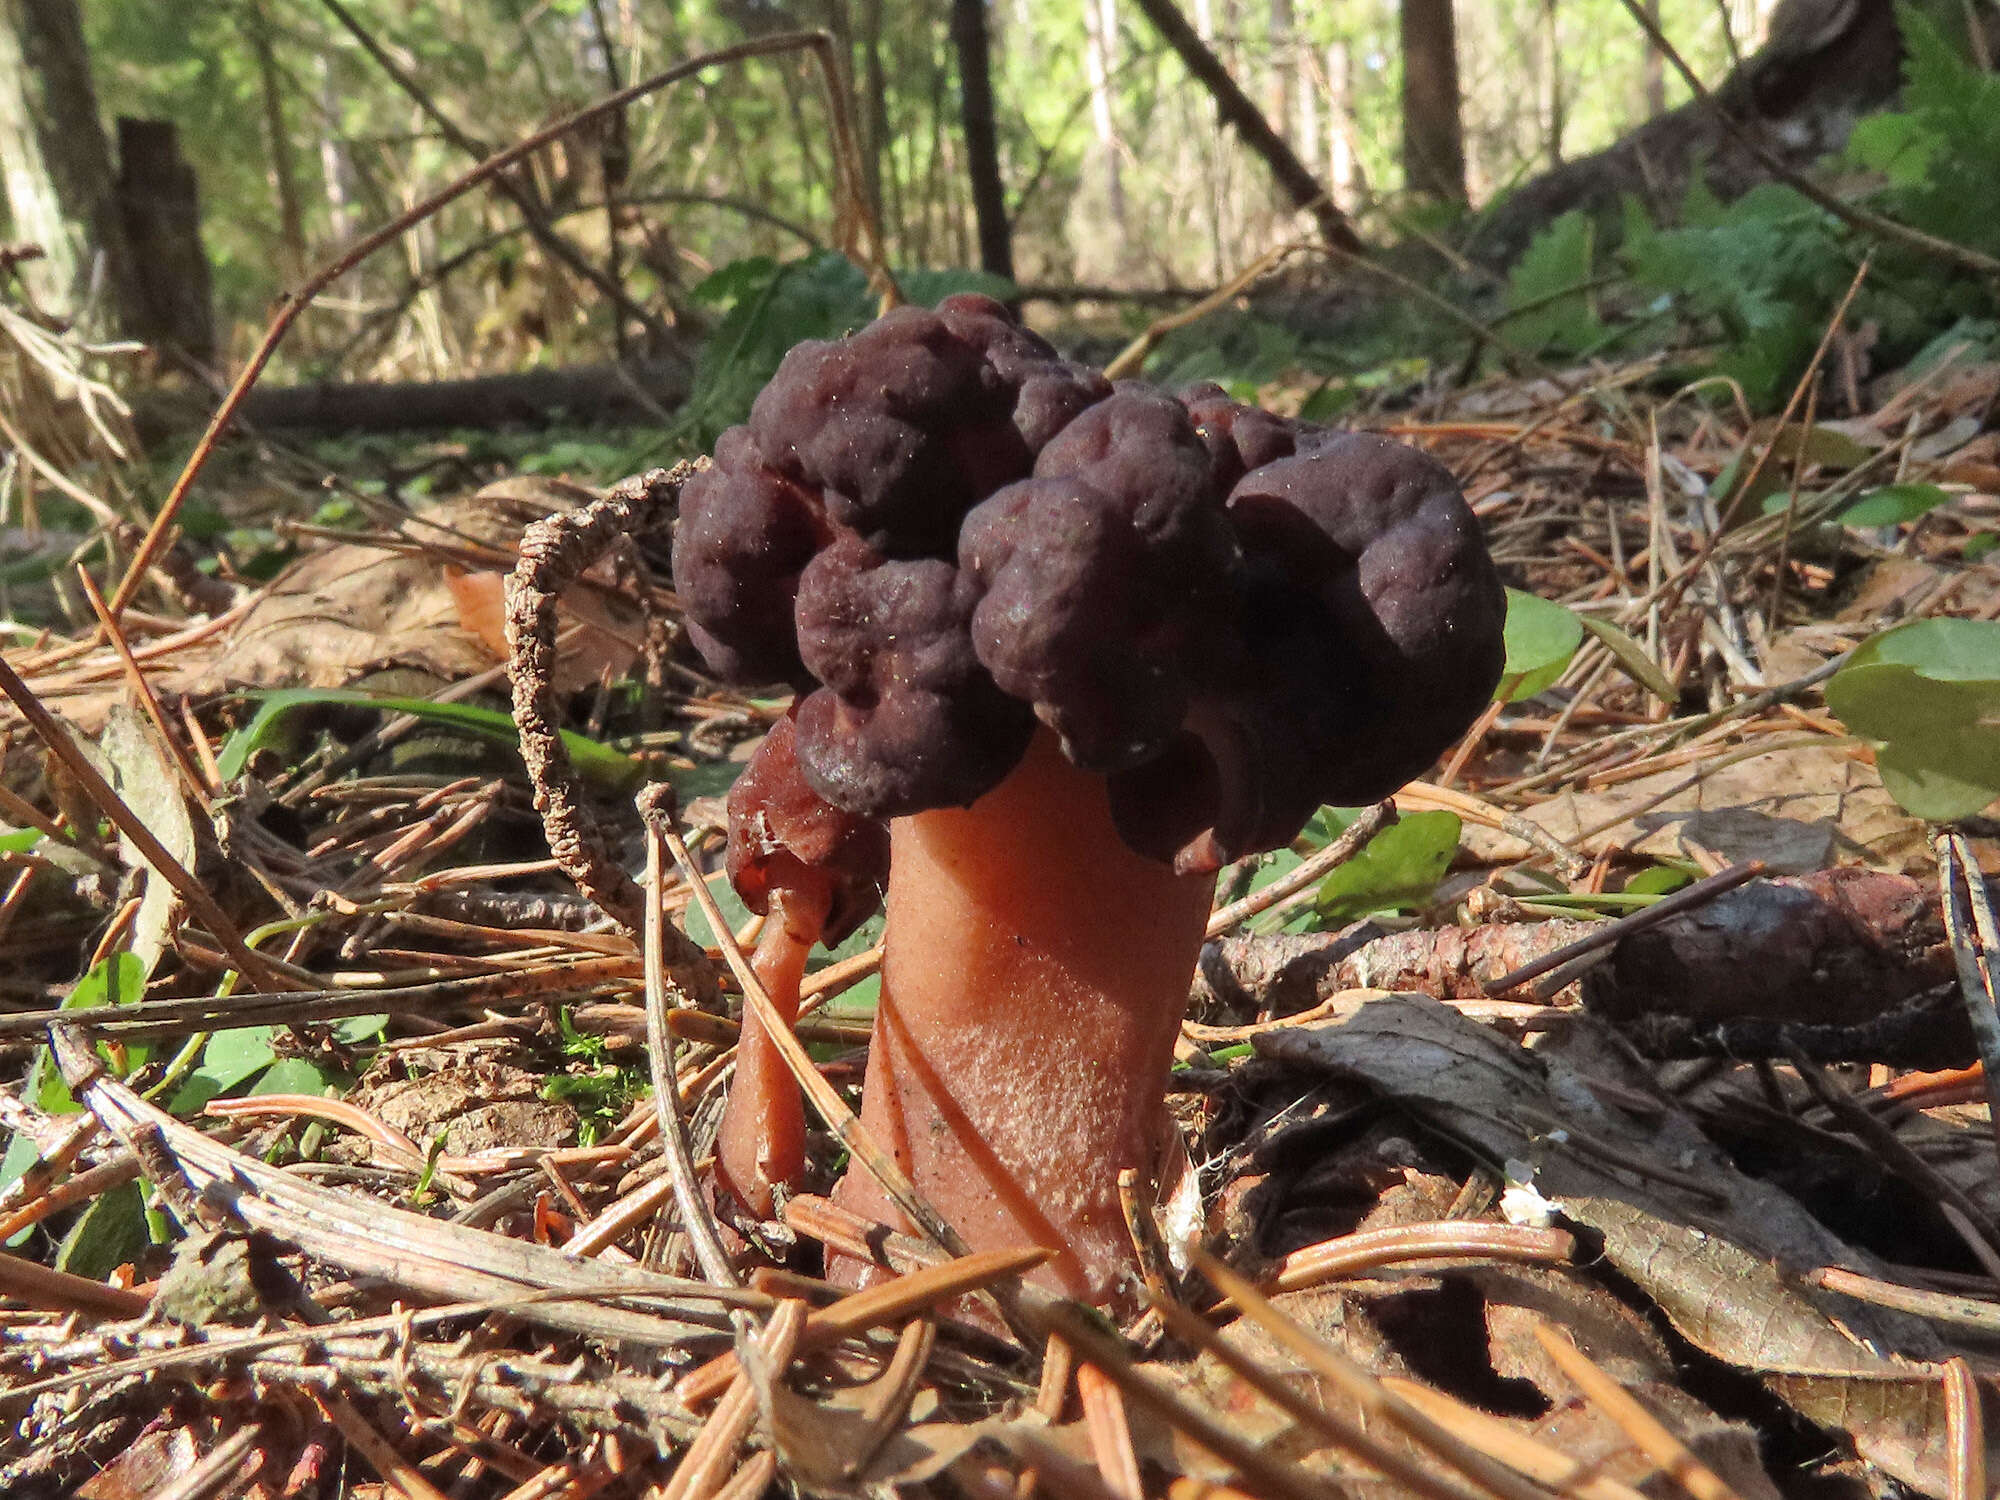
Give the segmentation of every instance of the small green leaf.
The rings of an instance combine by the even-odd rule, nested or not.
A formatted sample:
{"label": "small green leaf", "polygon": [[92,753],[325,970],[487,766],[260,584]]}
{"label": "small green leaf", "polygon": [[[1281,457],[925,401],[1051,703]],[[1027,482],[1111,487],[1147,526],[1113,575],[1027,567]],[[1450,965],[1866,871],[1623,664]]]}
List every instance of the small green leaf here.
{"label": "small green leaf", "polygon": [[1835,518],[1842,525],[1861,527],[1892,525],[1912,521],[1954,498],[1937,485],[1913,483],[1888,486],[1871,491],[1839,511]]}
{"label": "small green leaf", "polygon": [[[0,1191],[10,1188],[38,1163],[40,1156],[39,1149],[32,1135],[25,1131],[15,1131],[9,1139],[4,1155],[0,1157]],[[37,1232],[33,1225],[21,1230],[7,1242],[10,1246],[19,1246]]]}
{"label": "small green leaf", "polygon": [[1554,683],[1565,669],[1583,639],[1584,625],[1577,615],[1562,606],[1510,587],[1507,591],[1508,606],[1504,628],[1505,664],[1496,698],[1503,702],[1516,702],[1531,698]]}
{"label": "small green leaf", "polygon": [[[518,733],[512,716],[474,705],[395,696],[380,696],[349,689],[287,689],[250,695],[262,704],[250,722],[228,736],[217,756],[218,768],[225,781],[241,775],[252,753],[278,741],[283,732],[285,715],[307,706],[360,707],[401,714],[453,727],[510,746],[518,746]],[[622,790],[639,777],[642,767],[629,756],[572,731],[561,730],[562,739],[580,775],[607,789]]]}
{"label": "small green leaf", "polygon": [[1692,883],[1698,877],[1686,867],[1666,864],[1657,864],[1635,874],[1624,883],[1624,893],[1634,895],[1659,896],[1669,894]]}
{"label": "small green leaf", "polygon": [[1878,752],[1877,762],[1884,786],[1904,808],[1919,817],[1942,823],[1976,815],[2000,797],[2000,728],[1969,733],[1950,747],[1925,745],[1907,740],[1890,742]]}
{"label": "small green leaf", "polygon": [[[726,875],[718,874],[709,877],[707,882],[722,915],[733,931],[739,930],[752,914],[738,895]],[[683,914],[683,927],[690,939],[705,947],[717,947],[719,943],[700,904],[690,901]]]}
{"label": "small green leaf", "polygon": [[1864,642],[1826,687],[1828,707],[1855,733],[1878,742],[1877,762],[1886,788],[1907,810],[1927,819],[1946,821],[1976,814],[2000,796],[2000,623],[1942,618],[1916,621],[1882,633]]}
{"label": "small green leaf", "polygon": [[[1287,846],[1268,853],[1262,857],[1245,893],[1253,894],[1292,873],[1303,861],[1302,856]],[[1321,924],[1316,912],[1309,908],[1275,915],[1269,912],[1259,914],[1248,922],[1248,930],[1261,934],[1279,931],[1304,931],[1317,929]]]}
{"label": "small green leaf", "polygon": [[100,1194],[82,1211],[64,1237],[53,1262],[56,1269],[101,1282],[120,1266],[137,1260],[151,1243],[145,1216],[145,1191],[138,1183],[127,1182]]}
{"label": "small green leaf", "polygon": [[[74,986],[58,1007],[65,1011],[99,1007],[109,1004],[134,1004],[143,998],[147,967],[137,955],[121,950],[100,961]],[[81,1108],[71,1095],[46,1047],[37,1054],[28,1092],[46,1113],[75,1113]]]}
{"label": "small green leaf", "polygon": [[1399,821],[1378,833],[1352,860],[1335,868],[1321,884],[1315,905],[1323,918],[1334,925],[1386,910],[1402,910],[1420,906],[1431,898],[1458,848],[1462,824],[1456,814],[1439,810],[1405,814]]}
{"label": "small green leaf", "polygon": [[329,1088],[341,1086],[345,1081],[339,1072],[301,1058],[284,1058],[274,1063],[248,1091],[251,1096],[279,1094],[298,1094],[321,1095]]}
{"label": "small green leaf", "polygon": [[192,1112],[244,1083],[277,1060],[271,1044],[273,1028],[265,1026],[235,1028],[215,1033],[204,1046],[201,1063],[172,1099],[169,1110],[177,1115]]}
{"label": "small green leaf", "polygon": [[1969,537],[1962,548],[1962,558],[1967,564],[1981,561],[2000,547],[2000,532],[1982,532]]}
{"label": "small green leaf", "polygon": [[1672,705],[1679,701],[1679,692],[1672,681],[1638,641],[1617,626],[1589,615],[1580,615],[1581,623],[1608,648],[1616,661],[1633,679],[1663,702]]}
{"label": "small green leaf", "polygon": [[11,853],[24,853],[30,851],[45,837],[39,830],[31,828],[0,834],[0,852]]}
{"label": "small green leaf", "polygon": [[2000,684],[2000,622],[1939,617],[1911,622],[1874,635],[1857,648],[1849,662],[1850,668],[1879,663],[1905,664],[1921,675],[1934,680]]}
{"label": "small green leaf", "polygon": [[383,1035],[389,1019],[388,1013],[352,1016],[334,1023],[332,1030],[335,1039],[348,1046],[355,1046],[375,1041]]}

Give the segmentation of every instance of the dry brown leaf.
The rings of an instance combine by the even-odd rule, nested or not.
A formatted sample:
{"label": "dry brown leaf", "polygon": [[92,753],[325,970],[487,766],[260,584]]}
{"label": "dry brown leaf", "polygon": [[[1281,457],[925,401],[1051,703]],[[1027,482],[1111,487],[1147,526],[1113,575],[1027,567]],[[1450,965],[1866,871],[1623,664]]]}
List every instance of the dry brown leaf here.
{"label": "dry brown leaf", "polygon": [[355,544],[336,544],[308,554],[273,581],[236,628],[218,658],[176,685],[185,691],[298,686],[339,688],[376,667],[410,667],[448,683],[487,669],[495,661],[485,643],[459,624],[457,606],[442,580],[442,565],[437,559]]}
{"label": "dry brown leaf", "polygon": [[[522,528],[552,511],[569,508],[591,492],[556,482],[516,477],[430,509],[402,524],[402,533],[421,550],[405,551],[357,543],[335,543],[309,553],[274,580],[235,628],[218,658],[175,685],[186,691],[240,687],[342,687],[370,671],[393,666],[414,668],[447,683],[463,679],[506,660],[506,644],[499,624],[504,568]],[[563,654],[555,680],[559,691],[575,691],[629,668],[643,637],[638,608],[604,587],[585,584],[569,591],[562,603]],[[467,552],[492,559],[483,569]]]}
{"label": "dry brown leaf", "polygon": [[484,1150],[512,1147],[559,1147],[573,1141],[578,1118],[572,1106],[542,1098],[544,1079],[524,1069],[487,1059],[466,1060],[433,1052],[417,1058],[405,1053],[398,1060],[399,1066],[436,1067],[411,1077],[366,1082],[351,1095],[349,1101],[421,1144],[443,1133],[445,1150],[454,1155],[472,1155]]}
{"label": "dry brown leaf", "polygon": [[[1809,1420],[1845,1432],[1863,1457],[1919,1491],[1943,1494],[1946,1454],[1937,1361],[1946,1349],[1932,1325],[1803,1285],[1802,1273],[1830,1263],[1880,1274],[1867,1256],[1838,1240],[1787,1194],[1745,1175],[1677,1109],[1629,1115],[1588,1086],[1593,1078],[1642,1095],[1655,1094],[1649,1076],[1593,1026],[1577,1023],[1564,1038],[1530,1052],[1436,1001],[1399,995],[1370,1004],[1346,1024],[1275,1033],[1255,1039],[1258,1052],[1353,1079],[1391,1096],[1490,1160],[1530,1164],[1536,1188],[1570,1219],[1602,1235],[1605,1260],[1655,1302],[1682,1336],[1711,1356],[1752,1372]],[[1998,1435],[1990,1461],[2000,1462]]]}
{"label": "dry brown leaf", "polygon": [[192,1470],[200,1456],[197,1440],[189,1427],[177,1426],[145,1432],[98,1473],[79,1486],[75,1492],[77,1500],[142,1500],[163,1490]]}
{"label": "dry brown leaf", "polygon": [[[1669,1379],[1628,1384],[1628,1389],[1703,1463],[1722,1477],[1742,1500],[1778,1500],[1779,1493],[1762,1462],[1757,1436],[1748,1426],[1723,1420]],[[1664,1479],[1656,1464],[1636,1448],[1629,1436],[1598,1406],[1573,1397],[1527,1430],[1528,1434],[1585,1466],[1589,1472],[1666,1495],[1681,1496],[1684,1492]]]}
{"label": "dry brown leaf", "polygon": [[[1932,869],[1926,825],[1900,808],[1883,788],[1874,767],[1845,746],[1796,745],[1725,765],[1688,787],[1699,766],[1682,765],[1597,791],[1561,791],[1521,813],[1565,843],[1593,854],[1615,845],[1658,858],[1686,858],[1696,847],[1734,862],[1761,859],[1773,873],[1801,873],[1835,864],[1864,863],[1909,874]],[[1467,824],[1462,845],[1477,859],[1500,864],[1527,857],[1529,845],[1504,833]]]}
{"label": "dry brown leaf", "polygon": [[[122,704],[111,707],[98,746],[114,790],[169,854],[186,869],[193,870],[197,853],[195,834],[178,774],[158,742],[150,721]],[[121,835],[118,852],[126,866],[139,872],[143,890],[140,908],[132,923],[128,945],[150,975],[169,943],[176,899],[171,883],[149,865],[134,842]]]}

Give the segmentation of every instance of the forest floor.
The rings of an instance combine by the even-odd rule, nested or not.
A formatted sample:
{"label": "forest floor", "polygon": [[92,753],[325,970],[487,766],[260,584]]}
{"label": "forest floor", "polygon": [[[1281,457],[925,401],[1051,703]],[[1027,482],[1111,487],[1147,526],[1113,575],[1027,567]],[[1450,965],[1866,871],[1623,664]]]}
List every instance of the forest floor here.
{"label": "forest floor", "polygon": [[[1354,862],[1330,867],[1331,814],[1293,849],[1227,872],[1172,1085],[1179,1164],[1134,1211],[1162,1231],[1151,1308],[1122,1330],[1046,1309],[1036,1339],[998,1338],[949,1314],[1010,1269],[895,1238],[885,1288],[843,1299],[816,1278],[824,1253],[869,1237],[823,1199],[841,1156],[827,1134],[743,1289],[706,1285],[679,1230],[649,1077],[673,1076],[700,1156],[729,1073],[733,985],[684,880],[666,884],[665,904],[714,958],[724,1004],[671,1016],[672,1057],[649,1056],[641,940],[611,923],[552,862],[513,736],[500,592],[524,526],[648,459],[599,437],[519,455],[480,443],[225,453],[162,582],[101,630],[65,568],[11,586],[12,628],[0,842],[0,1122],[10,1143],[0,1177],[0,1490],[9,1495],[525,1496],[887,1493],[1116,1495],[1735,1496],[1985,1495],[2000,1470],[2000,1170],[1967,1007],[2000,948],[1975,870],[2000,873],[2000,825],[1973,816],[1946,838],[1884,790],[1876,747],[1829,712],[1825,686],[1848,653],[1891,624],[2000,617],[2000,366],[1946,358],[1862,382],[1781,424],[1677,393],[1654,363],[1483,383],[1368,422],[1434,453],[1458,474],[1511,585],[1565,610],[1516,603],[1511,700],[1494,707]],[[644,866],[635,782],[670,781],[696,857],[719,864],[719,796],[782,704],[716,687],[681,640],[658,535],[622,539],[560,596],[557,670],[582,792],[615,864]],[[803,1035],[836,1085],[859,1084],[880,924],[814,968]],[[1912,708],[1912,738],[1951,736]],[[1234,1270],[1187,1268],[1197,1244]]]}

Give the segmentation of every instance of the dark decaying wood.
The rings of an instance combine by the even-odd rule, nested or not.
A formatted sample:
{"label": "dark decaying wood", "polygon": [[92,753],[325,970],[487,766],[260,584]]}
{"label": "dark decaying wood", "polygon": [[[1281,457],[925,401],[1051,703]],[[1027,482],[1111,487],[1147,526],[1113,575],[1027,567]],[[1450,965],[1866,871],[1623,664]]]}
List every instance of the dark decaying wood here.
{"label": "dark decaying wood", "polygon": [[[384,432],[550,425],[639,425],[658,423],[686,397],[689,373],[686,361],[662,359],[600,364],[430,382],[327,383],[254,389],[245,400],[241,416],[248,427],[264,431]],[[204,423],[213,405],[210,400],[167,391],[142,394],[134,403],[134,419],[143,440]]]}
{"label": "dark decaying wood", "polygon": [[[1858,117],[1893,100],[1900,86],[1900,45],[1892,0],[1798,0],[1775,11],[1770,38],[1715,88],[1717,102],[1785,164],[1801,169],[1840,149]],[[1574,160],[1525,184],[1488,214],[1470,251],[1478,261],[1495,266],[1509,265],[1541,227],[1568,210],[1609,211],[1626,192],[1659,209],[1677,206],[1697,163],[1709,187],[1726,200],[1771,177],[1768,167],[1726,130],[1715,111],[1697,100],[1650,120],[1603,151]]]}
{"label": "dark decaying wood", "polygon": [[[1973,1056],[1971,1034],[1952,987],[1953,967],[1933,887],[1905,876],[1846,868],[1750,882],[1694,911],[1625,937],[1581,981],[1581,1002],[1653,1056],[1785,1058],[1795,1046],[1817,1062],[1864,1060],[1927,1068],[1966,1064]],[[1233,1014],[1295,1014],[1344,989],[1371,988],[1422,993],[1450,1001],[1481,1001],[1493,979],[1587,934],[1596,924],[1575,920],[1433,928],[1374,936],[1366,923],[1343,933],[1228,937],[1205,948],[1196,996]]]}
{"label": "dark decaying wood", "polygon": [[1584,1002],[1655,1056],[1785,1057],[1794,1045],[1814,1061],[1887,1061],[1901,1066],[1938,1067],[1966,1064],[1974,1056],[1970,1029],[1951,986],[1954,970],[1934,886],[1903,876],[1849,867],[1747,884],[1699,910],[1623,940],[1609,962],[1584,979]]}
{"label": "dark decaying wood", "polygon": [[121,116],[117,122],[119,163],[116,197],[125,240],[132,256],[137,305],[128,313],[126,333],[150,344],[171,348],[200,364],[211,362],[217,350],[209,264],[201,241],[199,191],[194,169],[181,154],[176,126],[170,121]]}

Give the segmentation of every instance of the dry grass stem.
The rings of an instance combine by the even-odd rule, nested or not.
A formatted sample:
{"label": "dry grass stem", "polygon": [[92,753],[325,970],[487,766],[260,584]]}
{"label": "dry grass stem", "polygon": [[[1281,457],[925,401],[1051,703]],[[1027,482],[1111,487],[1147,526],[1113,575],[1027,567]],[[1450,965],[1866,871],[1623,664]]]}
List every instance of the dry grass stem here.
{"label": "dry grass stem", "polygon": [[1641,1491],[1591,1470],[1556,1448],[1528,1436],[1503,1421],[1418,1382],[1396,1377],[1383,1377],[1384,1388],[1442,1426],[1455,1437],[1558,1494],[1581,1500],[1645,1500]]}
{"label": "dry grass stem", "polygon": [[646,1040],[658,1129],[682,1225],[706,1278],[719,1285],[736,1286],[742,1283],[722,1242],[718,1226],[697,1177],[677,1080],[679,1071],[668,1003],[669,981],[666,953],[666,920],[662,903],[665,873],[663,850],[671,814],[666,802],[649,788],[638,804],[647,829],[647,877],[643,931],[644,939]]}
{"label": "dry grass stem", "polygon": [[360,1452],[385,1482],[408,1500],[446,1500],[445,1494],[429,1482],[415,1464],[409,1460],[345,1397],[336,1393],[322,1393],[317,1399],[323,1415],[333,1422],[351,1445]]}
{"label": "dry grass stem", "polygon": [[1068,1304],[1054,1303],[1038,1310],[1038,1316],[1073,1349],[1080,1364],[1092,1365],[1131,1402],[1144,1408],[1236,1470],[1258,1491],[1282,1500],[1329,1500],[1338,1492],[1332,1484],[1299,1471],[1238,1436],[1221,1418],[1192,1404],[1134,1361],[1116,1337],[1100,1329],[1084,1312]]}
{"label": "dry grass stem", "polygon": [[1395,802],[1386,800],[1365,810],[1333,841],[1301,862],[1295,869],[1256,892],[1215,911],[1209,919],[1205,935],[1213,940],[1253,917],[1270,910],[1316,886],[1332,870],[1355,856],[1376,834],[1395,820]]}

